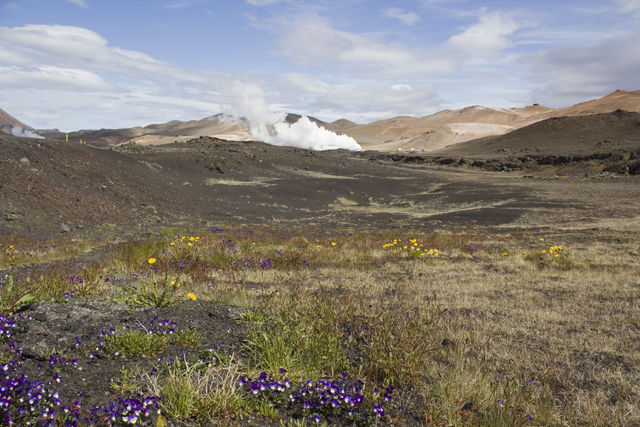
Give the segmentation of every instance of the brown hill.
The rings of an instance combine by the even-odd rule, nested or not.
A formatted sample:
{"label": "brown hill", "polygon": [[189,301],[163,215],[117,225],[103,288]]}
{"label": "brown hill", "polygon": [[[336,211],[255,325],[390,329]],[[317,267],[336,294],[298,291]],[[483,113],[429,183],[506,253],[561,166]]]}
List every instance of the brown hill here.
{"label": "brown hill", "polygon": [[10,115],[6,112],[0,108],[0,130],[5,132],[11,134],[11,129],[16,126],[18,126],[26,130],[33,131],[34,133],[35,129],[27,125],[15,118]]}
{"label": "brown hill", "polygon": [[582,103],[566,108],[556,110],[554,116],[580,116],[605,113],[614,111],[618,109],[634,112],[640,112],[640,90],[632,92],[622,90],[618,90],[602,98]]}
{"label": "brown hill", "polygon": [[[195,137],[207,136],[216,137],[221,139],[241,141],[251,139],[248,122],[242,119],[238,122],[226,120],[221,113],[204,119],[184,122],[178,120],[162,124],[153,124],[143,127],[120,129],[83,130],[69,134],[70,139],[77,140],[82,139],[94,144],[115,145],[132,142],[145,145],[165,144],[169,141],[184,142]],[[311,121],[322,127],[335,132],[358,125],[348,120],[339,120],[333,123],[327,123],[313,117],[308,117]],[[294,124],[303,116],[296,114],[288,113],[285,119],[286,123]]]}
{"label": "brown hill", "polygon": [[505,109],[476,106],[463,108],[458,110],[445,110],[432,115],[420,118],[406,117],[397,117],[347,129],[342,132],[352,137],[361,143],[367,143],[367,149],[384,151],[410,148],[429,151],[441,149],[445,146],[460,143],[482,137],[501,135],[552,117],[581,116],[606,113],[619,109],[640,113],[640,91],[631,92],[619,90],[602,98],[578,104],[562,109],[555,109],[535,104],[523,108]]}
{"label": "brown hill", "polygon": [[410,148],[431,150],[436,149],[448,144],[456,143],[489,135],[502,134],[515,128],[518,124],[528,117],[516,110],[509,110],[476,106],[472,106],[456,110],[445,110],[432,115],[420,118],[406,117],[397,117],[345,130],[344,133],[354,138],[359,142],[371,144],[367,149],[378,150],[394,150],[399,148],[406,149]]}
{"label": "brown hill", "polygon": [[463,156],[493,155],[500,152],[510,153],[515,152],[538,152],[565,155],[581,155],[610,149],[640,148],[640,114],[636,112],[629,112],[622,110],[607,113],[584,116],[577,116],[553,117],[513,131],[504,135],[487,137],[460,143],[438,151],[437,153],[450,155]]}
{"label": "brown hill", "polygon": [[228,123],[220,114],[199,120],[184,122],[176,120],[161,124],[153,124],[142,127],[116,129],[82,130],[68,134],[71,141],[83,140],[93,144],[104,145],[117,145],[123,143],[133,142],[145,144],[166,144],[168,140],[183,142],[194,137],[213,135],[230,140],[244,140],[248,138],[248,131],[245,123]]}

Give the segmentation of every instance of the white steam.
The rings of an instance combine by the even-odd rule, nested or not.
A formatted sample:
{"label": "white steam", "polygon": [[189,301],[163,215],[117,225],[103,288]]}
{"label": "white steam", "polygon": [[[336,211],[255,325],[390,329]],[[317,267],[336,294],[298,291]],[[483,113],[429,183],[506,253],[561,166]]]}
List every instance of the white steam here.
{"label": "white steam", "polygon": [[232,88],[235,98],[234,106],[227,114],[238,121],[243,117],[249,122],[251,138],[279,146],[291,146],[301,148],[317,150],[347,149],[357,151],[363,150],[352,137],[344,135],[339,135],[322,127],[311,121],[306,116],[302,116],[297,122],[291,125],[285,122],[287,113],[283,111],[270,111],[264,90],[257,84],[235,81]]}
{"label": "white steam", "polygon": [[14,126],[11,130],[11,134],[15,136],[33,138],[44,139],[44,137],[37,134],[21,127],[19,126]]}

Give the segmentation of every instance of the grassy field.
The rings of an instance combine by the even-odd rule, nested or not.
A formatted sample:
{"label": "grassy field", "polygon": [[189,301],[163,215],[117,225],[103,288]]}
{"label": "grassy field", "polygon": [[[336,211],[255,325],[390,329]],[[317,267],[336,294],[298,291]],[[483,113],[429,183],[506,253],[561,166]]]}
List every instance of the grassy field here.
{"label": "grassy field", "polygon": [[[163,306],[194,298],[243,308],[237,322],[247,325],[246,349],[238,355],[218,354],[213,364],[199,357],[201,336],[193,329],[173,338],[190,350],[183,362],[148,373],[137,372],[133,361],[114,386],[123,396],[139,393],[159,399],[160,415],[137,416],[161,427],[168,420],[241,426],[250,414],[294,426],[310,424],[347,425],[510,426],[640,426],[640,241],[637,233],[608,231],[572,232],[553,231],[492,234],[466,231],[363,231],[340,229],[325,231],[226,226],[204,230],[166,229],[153,235],[124,242],[109,251],[103,262],[89,265],[71,283],[64,269],[7,285],[0,293],[0,311],[9,320],[19,307],[33,301],[51,300],[63,303],[69,296],[96,299],[134,306]],[[1,242],[0,268],[48,261],[87,251],[91,242],[57,242],[46,248],[18,238]],[[165,335],[116,331],[105,345],[110,353],[156,354],[169,338]],[[2,363],[10,363],[9,340],[4,336]],[[19,413],[16,404],[0,406],[0,415]]]}

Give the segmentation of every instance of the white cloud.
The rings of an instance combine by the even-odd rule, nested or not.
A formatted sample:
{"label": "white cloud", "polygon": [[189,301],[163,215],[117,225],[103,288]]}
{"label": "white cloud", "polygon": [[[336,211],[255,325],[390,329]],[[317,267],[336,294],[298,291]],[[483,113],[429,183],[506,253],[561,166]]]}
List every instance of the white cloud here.
{"label": "white cloud", "polygon": [[308,74],[298,73],[287,73],[281,75],[280,78],[282,80],[287,84],[293,85],[305,92],[312,93],[326,93],[332,90],[332,86],[315,77]]}
{"label": "white cloud", "polygon": [[87,71],[75,69],[66,69],[48,66],[33,66],[23,67],[14,66],[10,67],[0,67],[0,87],[10,88],[15,89],[19,88],[32,89],[47,89],[55,87],[57,90],[61,90],[73,92],[83,92],[106,91],[115,89],[115,85],[105,80],[96,74]]}
{"label": "white cloud", "polygon": [[421,20],[420,16],[413,12],[409,12],[405,13],[403,9],[392,7],[382,10],[382,16],[387,18],[398,19],[405,25],[412,26],[416,23]]}
{"label": "white cloud", "polygon": [[3,54],[0,58],[0,64],[15,65],[51,65],[62,68],[77,68],[109,73],[123,77],[142,80],[157,78],[176,78],[188,81],[204,83],[209,79],[206,75],[180,66],[156,60],[150,56],[140,52],[121,49],[117,47],[109,47],[106,40],[96,33],[83,28],[57,25],[28,25],[15,28],[0,27],[0,50]]}
{"label": "white cloud", "polygon": [[531,92],[530,99],[535,102],[546,103],[551,106],[566,106],[589,99],[600,97],[617,89],[637,90],[640,86],[640,32],[613,37],[587,46],[565,46],[539,52],[523,59],[524,63],[532,67],[530,79],[541,86]]}
{"label": "white cloud", "polygon": [[478,23],[470,27],[460,34],[456,35],[450,37],[446,43],[455,49],[471,56],[487,59],[495,59],[501,56],[503,50],[514,45],[508,37],[523,26],[512,19],[498,12],[492,12],[481,16]]}
{"label": "white cloud", "polygon": [[84,8],[88,8],[88,6],[85,1],[86,0],[67,0],[67,1],[76,5]]}
{"label": "white cloud", "polygon": [[19,6],[15,3],[7,3],[6,5],[5,3],[4,9],[8,12],[16,12],[19,10]]}
{"label": "white cloud", "polygon": [[440,107],[440,99],[435,86],[431,84],[420,84],[414,85],[398,84],[387,87],[369,84],[356,87],[343,91],[334,91],[323,96],[317,101],[317,107],[324,109],[332,109],[353,114],[375,114],[379,116],[412,115],[416,114],[424,115],[436,112]]}
{"label": "white cloud", "polygon": [[[229,78],[221,74],[206,73],[157,60],[143,53],[109,46],[107,41],[94,31],[76,27],[36,25],[13,28],[0,27],[0,90],[9,101],[20,105],[16,111],[38,111],[30,123],[37,127],[69,127],[75,122],[86,128],[112,126],[121,127],[176,119],[187,120],[220,112],[220,95],[216,92],[228,82]],[[44,113],[40,105],[57,105],[68,115]]]}
{"label": "white cloud", "polygon": [[633,13],[635,18],[640,18],[640,0],[612,0],[614,1],[622,6],[619,12],[626,13]]}
{"label": "white cloud", "polygon": [[352,74],[378,79],[388,79],[408,77],[425,77],[429,75],[454,71],[460,66],[454,56],[428,55],[416,49],[411,49],[399,44],[382,42],[374,38],[338,30],[332,27],[328,20],[318,17],[310,17],[297,20],[288,26],[289,31],[279,39],[281,55],[288,58],[298,65],[307,67],[337,64],[350,67]]}

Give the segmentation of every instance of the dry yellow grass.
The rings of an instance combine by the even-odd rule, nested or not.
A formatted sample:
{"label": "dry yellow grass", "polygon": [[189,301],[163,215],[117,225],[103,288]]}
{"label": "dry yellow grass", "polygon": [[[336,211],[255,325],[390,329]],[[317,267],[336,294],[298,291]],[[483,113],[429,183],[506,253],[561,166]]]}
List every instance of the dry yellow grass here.
{"label": "dry yellow grass", "polygon": [[[574,245],[577,236],[558,232],[541,243],[536,236],[483,236],[478,244],[484,248],[470,254],[455,248],[441,248],[441,258],[386,260],[390,251],[371,246],[366,249],[368,259],[376,268],[362,268],[363,248],[343,241],[335,251],[319,248],[328,267],[298,272],[249,272],[245,280],[265,284],[261,291],[268,294],[278,290],[279,297],[295,288],[298,296],[317,298],[318,292],[346,294],[351,301],[344,317],[372,319],[372,313],[382,313],[388,307],[403,307],[404,316],[415,315],[422,307],[429,312],[435,303],[442,321],[431,337],[413,337],[415,345],[423,339],[431,343],[430,357],[421,367],[426,379],[445,375],[436,386],[425,381],[418,389],[426,401],[430,401],[436,418],[445,419],[453,425],[465,425],[459,402],[470,402],[484,408],[495,406],[497,402],[519,406],[535,420],[535,425],[633,425],[640,422],[637,407],[639,400],[640,353],[638,349],[638,332],[640,328],[640,259],[637,253],[638,243],[616,244],[579,239]],[[554,257],[545,263],[530,256],[554,245],[572,246],[568,261],[556,265]],[[441,354],[444,339],[457,344],[454,351]],[[468,244],[475,245],[473,236]]]}

